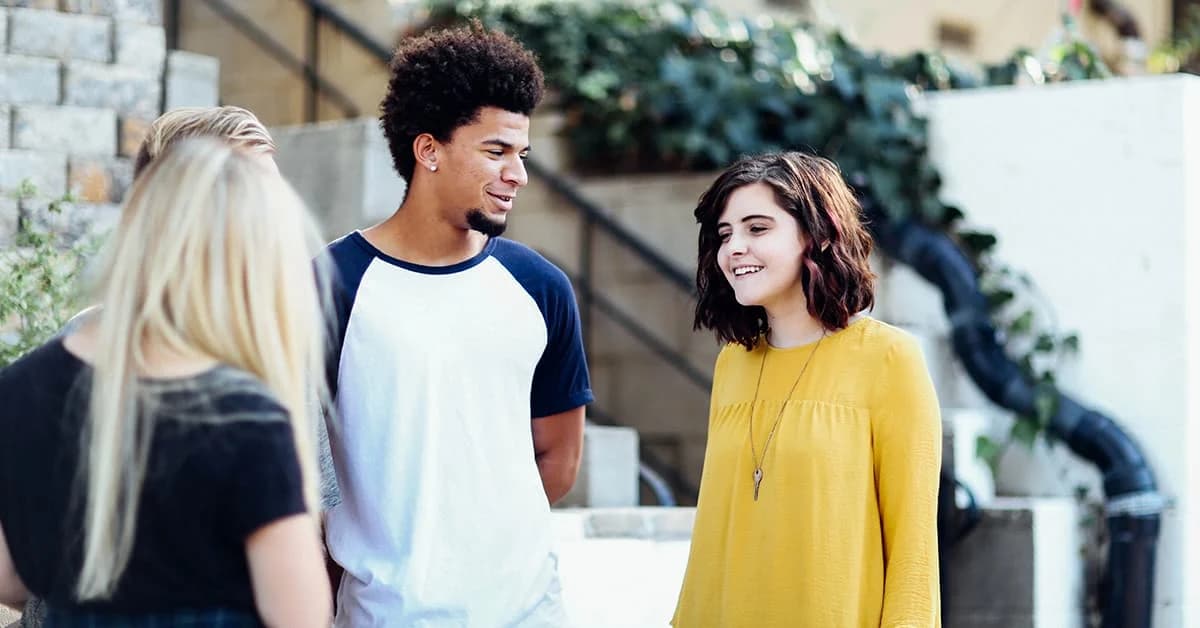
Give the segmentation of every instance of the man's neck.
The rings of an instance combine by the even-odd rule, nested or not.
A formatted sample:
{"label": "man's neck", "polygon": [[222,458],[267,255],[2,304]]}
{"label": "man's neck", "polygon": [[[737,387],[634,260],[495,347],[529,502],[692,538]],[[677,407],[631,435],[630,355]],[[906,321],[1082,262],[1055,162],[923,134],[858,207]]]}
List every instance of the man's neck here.
{"label": "man's neck", "polygon": [[427,266],[448,266],[473,258],[482,251],[487,242],[487,236],[474,230],[462,228],[444,221],[438,212],[415,203],[406,202],[388,219],[363,231],[363,236],[374,246],[386,254],[405,261]]}

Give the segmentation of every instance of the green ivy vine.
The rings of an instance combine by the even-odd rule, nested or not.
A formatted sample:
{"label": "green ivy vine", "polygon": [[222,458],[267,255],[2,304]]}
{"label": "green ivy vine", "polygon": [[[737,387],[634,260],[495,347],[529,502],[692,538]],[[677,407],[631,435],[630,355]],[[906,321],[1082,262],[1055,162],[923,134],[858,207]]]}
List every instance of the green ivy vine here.
{"label": "green ivy vine", "polygon": [[[928,156],[928,123],[922,112],[922,92],[1002,84],[1050,82],[1109,76],[1109,69],[1066,19],[1063,40],[1047,52],[1045,64],[1025,49],[1001,65],[968,67],[927,51],[899,57],[863,50],[837,32],[773,17],[732,17],[696,2],[501,0],[433,0],[424,29],[476,20],[514,35],[537,54],[552,92],[551,104],[565,115],[564,131],[574,169],[586,172],[704,171],[721,168],[742,154],[784,149],[810,150],[836,161],[854,185],[867,188],[893,219],[914,217],[950,235],[973,262],[1007,350],[1038,389],[1035,415],[1016,418],[1010,439],[1032,445],[1055,413],[1056,369],[1063,358],[1078,349],[1078,337],[1059,330],[1029,276],[995,258],[996,235],[968,226],[963,210],[940,200],[941,177]],[[977,454],[994,463],[1003,447],[983,437],[977,444]]]}

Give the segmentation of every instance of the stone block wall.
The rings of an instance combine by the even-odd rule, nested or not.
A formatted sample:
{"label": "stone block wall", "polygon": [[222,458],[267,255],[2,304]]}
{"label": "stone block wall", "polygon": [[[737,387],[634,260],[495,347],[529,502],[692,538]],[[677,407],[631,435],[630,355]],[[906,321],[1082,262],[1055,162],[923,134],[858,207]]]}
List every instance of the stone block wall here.
{"label": "stone block wall", "polygon": [[[0,200],[0,246],[9,245],[21,217],[66,228],[73,236],[95,231],[111,223],[132,181],[132,161],[151,122],[167,108],[217,105],[217,60],[197,54],[167,51],[161,0],[0,0]],[[44,210],[50,201],[70,192],[76,200],[63,215],[49,217]],[[26,180],[37,188],[37,198],[15,202],[14,193]]]}

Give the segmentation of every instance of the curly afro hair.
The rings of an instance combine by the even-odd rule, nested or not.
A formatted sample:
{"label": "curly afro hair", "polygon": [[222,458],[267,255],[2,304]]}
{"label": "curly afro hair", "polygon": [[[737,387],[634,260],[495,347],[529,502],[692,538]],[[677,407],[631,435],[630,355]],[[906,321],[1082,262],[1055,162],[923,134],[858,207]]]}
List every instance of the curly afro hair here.
{"label": "curly afro hair", "polygon": [[512,38],[500,32],[486,30],[477,21],[466,27],[434,31],[405,41],[397,48],[390,65],[390,77],[387,92],[381,104],[381,126],[388,143],[395,169],[406,182],[411,182],[416,162],[412,146],[417,135],[428,133],[442,142],[448,142],[454,130],[477,119],[480,108],[493,107],[529,116],[543,97],[544,78],[533,54]]}

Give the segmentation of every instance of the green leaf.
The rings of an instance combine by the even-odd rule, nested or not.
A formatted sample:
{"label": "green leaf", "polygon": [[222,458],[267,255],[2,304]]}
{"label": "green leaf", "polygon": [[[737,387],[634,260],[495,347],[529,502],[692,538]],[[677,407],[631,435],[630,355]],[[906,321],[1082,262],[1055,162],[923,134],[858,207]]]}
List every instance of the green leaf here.
{"label": "green leaf", "polygon": [[878,119],[887,117],[894,108],[908,109],[910,97],[909,88],[911,84],[898,77],[886,77],[874,75],[866,77],[863,83],[863,94],[868,114]]}
{"label": "green leaf", "polygon": [[951,205],[943,205],[943,226],[948,227],[954,223],[964,218],[965,215],[959,207]]}
{"label": "green leaf", "polygon": [[975,453],[976,457],[986,462],[990,465],[994,467],[1002,452],[1002,447],[985,435],[980,435],[976,437],[975,446]]}
{"label": "green leaf", "polygon": [[1010,433],[1012,439],[1026,446],[1027,448],[1032,449],[1034,444],[1041,429],[1037,421],[1026,417],[1017,417],[1012,426]]}
{"label": "green leaf", "polygon": [[1008,327],[1009,331],[1014,334],[1023,334],[1027,333],[1032,329],[1034,318],[1034,311],[1027,309],[1020,314]]}
{"label": "green leaf", "polygon": [[997,242],[997,238],[993,234],[975,231],[962,231],[958,233],[959,239],[963,242],[967,249],[977,254],[986,252],[993,248]]}
{"label": "green leaf", "polygon": [[1034,402],[1039,424],[1043,426],[1048,425],[1053,416],[1057,406],[1057,397],[1052,391],[1040,392],[1035,397]]}
{"label": "green leaf", "polygon": [[1015,294],[1011,290],[1005,289],[998,289],[985,292],[985,295],[988,300],[989,306],[993,309],[997,309],[1004,306],[1015,298]]}

